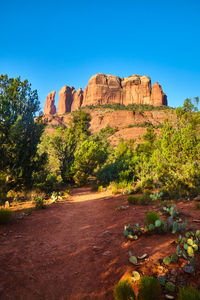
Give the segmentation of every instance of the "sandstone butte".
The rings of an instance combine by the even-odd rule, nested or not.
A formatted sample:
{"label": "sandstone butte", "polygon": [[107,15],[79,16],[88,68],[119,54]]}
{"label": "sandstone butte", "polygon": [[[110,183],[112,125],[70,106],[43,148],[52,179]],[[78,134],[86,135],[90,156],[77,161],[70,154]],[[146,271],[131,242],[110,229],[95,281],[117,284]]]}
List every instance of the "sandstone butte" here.
{"label": "sandstone butte", "polygon": [[[112,75],[106,75],[98,73],[89,80],[88,85],[83,92],[81,88],[76,91],[74,87],[65,86],[60,90],[57,110],[57,114],[60,115],[77,110],[88,105],[100,105],[118,103],[123,104],[126,106],[130,104],[144,104],[158,106],[167,105],[167,96],[163,92],[162,88],[156,81],[151,88],[151,79],[147,76],[132,75],[128,77],[122,78]],[[53,115],[56,113],[55,102],[55,91],[50,93],[49,93],[46,100],[43,115]]]}

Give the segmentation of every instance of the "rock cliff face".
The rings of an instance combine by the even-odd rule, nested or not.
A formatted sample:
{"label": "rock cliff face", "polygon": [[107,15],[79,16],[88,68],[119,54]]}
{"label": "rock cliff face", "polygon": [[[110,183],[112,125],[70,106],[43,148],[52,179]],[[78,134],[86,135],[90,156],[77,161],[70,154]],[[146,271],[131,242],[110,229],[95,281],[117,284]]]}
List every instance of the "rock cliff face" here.
{"label": "rock cliff face", "polygon": [[[74,87],[64,86],[59,93],[59,98],[57,114],[62,114],[73,111],[85,106],[92,105],[98,105],[118,103],[126,105],[133,104],[145,104],[152,105],[156,106],[167,105],[167,96],[163,93],[162,88],[156,81],[151,89],[151,79],[146,76],[133,75],[128,77],[122,78],[112,75],[106,75],[99,73],[92,77],[89,81],[88,85],[85,89],[83,94],[82,88],[75,91]],[[44,110],[44,114],[47,114],[46,110]],[[46,102],[45,105],[46,108]]]}
{"label": "rock cliff face", "polygon": [[54,90],[53,92],[49,93],[46,99],[44,109],[44,114],[47,115],[52,115],[56,113],[55,100],[55,93],[56,93]]}

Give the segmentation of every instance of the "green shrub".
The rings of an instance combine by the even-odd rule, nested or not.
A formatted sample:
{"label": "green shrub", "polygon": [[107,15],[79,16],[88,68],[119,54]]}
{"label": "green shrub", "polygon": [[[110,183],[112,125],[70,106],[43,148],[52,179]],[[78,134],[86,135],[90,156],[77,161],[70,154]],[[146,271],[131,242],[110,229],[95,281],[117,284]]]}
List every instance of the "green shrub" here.
{"label": "green shrub", "polygon": [[138,202],[138,197],[137,197],[130,195],[129,195],[127,199],[128,203],[131,204],[137,204]]}
{"label": "green shrub", "polygon": [[120,193],[118,190],[117,186],[115,184],[114,186],[112,186],[111,190],[113,195],[114,193],[114,195]]}
{"label": "green shrub", "polygon": [[11,221],[12,216],[12,212],[8,209],[1,208],[0,211],[0,225],[9,223],[10,219]]}
{"label": "green shrub", "polygon": [[128,279],[120,281],[115,287],[114,292],[114,299],[117,300],[135,300],[136,298],[134,291],[133,291],[130,283]]}
{"label": "green shrub", "polygon": [[38,209],[45,209],[46,207],[46,205],[44,203],[44,199],[39,197],[35,198],[35,207]]}
{"label": "green shrub", "polygon": [[145,193],[145,194],[139,197],[139,200],[140,204],[145,205],[149,202],[151,201],[150,194],[149,193]]}
{"label": "green shrub", "polygon": [[63,194],[65,197],[72,195],[71,194],[71,193],[70,189],[65,189],[65,190]]}
{"label": "green shrub", "polygon": [[165,286],[166,291],[173,292],[175,292],[175,285],[171,282],[167,282]]}
{"label": "green shrub", "polygon": [[200,292],[196,289],[192,287],[181,287],[183,288],[179,288],[179,291],[177,296],[177,300],[200,300]]}
{"label": "green shrub", "polygon": [[145,225],[149,225],[152,224],[154,225],[156,220],[160,220],[160,216],[155,212],[154,211],[152,212],[147,212],[145,216]]}
{"label": "green shrub", "polygon": [[103,186],[99,186],[98,188],[98,192],[103,192],[104,191],[104,187]]}
{"label": "green shrub", "polygon": [[157,111],[169,109],[169,107],[163,105],[161,106],[156,106],[144,104],[130,104],[126,106],[123,104],[118,103],[114,103],[112,104],[107,104],[101,105],[103,104],[97,105],[88,105],[83,108],[88,109],[95,110],[99,109],[101,110],[106,109],[110,109],[111,111],[120,110],[137,111],[143,112],[146,111]]}
{"label": "green shrub", "polygon": [[138,300],[156,300],[160,299],[161,293],[161,288],[159,283],[157,279],[151,276],[145,276],[140,279],[139,285]]}

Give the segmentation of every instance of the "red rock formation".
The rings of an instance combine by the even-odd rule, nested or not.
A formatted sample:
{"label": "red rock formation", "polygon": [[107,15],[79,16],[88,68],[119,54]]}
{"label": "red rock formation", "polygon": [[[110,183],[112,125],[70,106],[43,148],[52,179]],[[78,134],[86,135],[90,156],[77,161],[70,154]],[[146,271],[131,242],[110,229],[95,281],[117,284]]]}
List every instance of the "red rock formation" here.
{"label": "red rock formation", "polygon": [[162,88],[158,83],[154,83],[153,87],[151,89],[151,79],[146,76],[133,75],[128,77],[122,78],[116,76],[110,75],[105,75],[101,73],[98,73],[89,80],[88,85],[85,89],[83,94],[82,88],[75,91],[74,87],[64,86],[59,93],[59,97],[58,108],[57,110],[58,114],[62,114],[73,111],[85,106],[91,105],[108,104],[118,103],[126,105],[133,104],[145,104],[157,106],[163,105],[167,105],[167,96],[163,93]]}
{"label": "red rock formation", "polygon": [[120,81],[121,81],[119,77],[110,75],[105,75],[100,73],[95,75],[89,80],[88,85],[84,90],[84,94],[82,106],[93,105],[105,104],[110,103],[122,103],[122,96],[121,98],[122,90],[121,85]]}
{"label": "red rock formation", "polygon": [[44,109],[44,115],[52,115],[56,113],[55,100],[55,94],[56,92],[54,91],[50,93],[49,93],[46,99]]}
{"label": "red rock formation", "polygon": [[83,92],[81,88],[80,88],[76,91],[74,90],[72,103],[71,107],[71,111],[74,111],[80,109],[81,106],[83,101]]}
{"label": "red rock formation", "polygon": [[132,75],[132,76],[124,78],[122,78],[123,98],[123,103],[124,105],[133,104],[151,104],[151,81],[149,77],[145,76]]}
{"label": "red rock formation", "polygon": [[157,88],[157,85],[154,84],[153,96],[151,96],[152,91],[151,86],[151,81],[149,77],[145,76],[134,75],[124,78],[120,78],[116,76],[110,75],[105,75],[100,73],[95,75],[90,79],[87,87],[85,88],[83,102],[82,106],[103,104],[110,103],[118,103],[126,105],[131,104],[145,104],[158,106],[161,105],[167,105],[166,96],[165,97],[161,87]]}
{"label": "red rock formation", "polygon": [[155,82],[153,85],[151,95],[151,105],[158,106],[163,105],[167,105],[167,97],[165,93],[163,93],[162,87],[157,83],[159,82]]}
{"label": "red rock formation", "polygon": [[73,94],[75,91],[74,87],[69,87],[65,85],[60,91],[59,94],[59,98],[57,112],[59,114],[63,114],[67,112],[71,112],[71,107],[73,99]]}

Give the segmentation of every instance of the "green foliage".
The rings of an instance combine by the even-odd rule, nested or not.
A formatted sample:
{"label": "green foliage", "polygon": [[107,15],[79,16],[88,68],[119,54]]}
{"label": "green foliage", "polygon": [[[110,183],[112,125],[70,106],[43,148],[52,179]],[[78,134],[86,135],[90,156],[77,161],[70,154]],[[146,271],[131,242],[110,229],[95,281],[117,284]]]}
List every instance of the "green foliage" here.
{"label": "green foliage", "polygon": [[154,194],[151,194],[150,197],[153,202],[154,201],[163,200],[164,194],[163,192],[159,192],[161,193],[158,192]]}
{"label": "green foliage", "polygon": [[130,225],[125,225],[124,228],[124,233],[123,231],[124,236],[133,236],[133,239],[137,239],[139,234],[140,236],[142,232],[142,230],[139,226],[139,224],[137,224],[134,226],[133,226],[129,224]]}
{"label": "green foliage", "polygon": [[157,220],[160,220],[160,216],[155,212],[154,211],[152,212],[147,212],[145,216],[145,225],[149,225],[152,224],[154,225]]}
{"label": "green foliage", "polygon": [[54,191],[53,191],[51,195],[51,199],[50,197],[51,203],[52,203],[60,201],[62,201],[62,197],[61,194]]}
{"label": "green foliage", "polygon": [[109,126],[105,126],[107,127],[101,129],[97,134],[97,138],[98,136],[101,140],[103,138],[107,138],[111,136],[116,132],[119,130],[117,128],[113,128]]}
{"label": "green foliage", "polygon": [[97,179],[104,184],[108,185],[109,183],[114,181],[117,182],[132,182],[134,179],[135,174],[134,167],[136,163],[135,159],[134,142],[135,141],[130,141],[126,142],[122,140],[118,145],[110,154],[107,161],[97,173]]}
{"label": "green foliage", "polygon": [[200,292],[196,289],[192,287],[181,287],[180,289],[179,287],[179,291],[177,295],[177,300],[200,300]]}
{"label": "green foliage", "polygon": [[139,197],[139,202],[141,205],[145,205],[149,203],[150,201],[151,203],[150,193],[145,193]]}
{"label": "green foliage", "polygon": [[178,256],[175,254],[174,253],[171,257],[171,261],[174,262],[176,262],[178,260]]}
{"label": "green foliage", "polygon": [[36,197],[35,200],[35,205],[36,209],[45,209],[46,207],[46,205],[44,203],[44,199],[39,197]]}
{"label": "green foliage", "polygon": [[104,188],[101,184],[98,188],[98,192],[103,192],[104,190]]}
{"label": "green foliage", "polygon": [[135,256],[131,256],[130,255],[129,260],[132,264],[137,265],[137,258]]}
{"label": "green foliage", "polygon": [[0,211],[0,225],[6,224],[9,223],[12,217],[12,213],[9,209],[1,208]]}
{"label": "green foliage", "polygon": [[168,206],[170,207],[166,206],[165,207],[164,205],[163,210],[167,215],[172,216],[172,218],[176,217],[179,213],[177,209],[176,210],[176,205],[172,205],[174,206]]}
{"label": "green foliage", "polygon": [[74,178],[75,183],[79,185],[83,185],[87,183],[89,175],[93,175],[94,170],[99,167],[101,167],[107,158],[107,145],[101,141],[93,140],[86,139],[75,152],[74,155],[74,164],[72,169],[75,174],[73,178]]}
{"label": "green foliage", "polygon": [[154,173],[154,178],[160,186],[165,188],[171,194],[176,191],[177,195],[180,196],[193,191],[199,186],[200,170],[198,167],[200,160],[200,137],[198,133],[200,124],[200,116],[199,112],[193,112],[194,109],[192,108],[186,99],[183,108],[176,109],[173,123],[167,119],[161,131],[159,137],[156,141],[156,148],[151,157]]}
{"label": "green foliage", "polygon": [[161,295],[161,288],[159,283],[157,279],[151,276],[144,276],[146,277],[142,277],[140,281],[139,286],[138,300],[155,300],[160,299]]}
{"label": "green foliage", "polygon": [[159,283],[160,283],[161,286],[165,286],[165,283],[166,281],[164,276],[160,276],[157,278]]}
{"label": "green foliage", "polygon": [[[45,134],[43,135],[41,144],[39,146],[39,154],[48,153],[48,160],[47,171],[55,172],[60,172],[63,182],[68,183],[74,183],[73,175],[74,176],[76,172],[74,168],[75,157],[75,153],[79,150],[82,143],[90,136],[90,131],[88,130],[90,119],[91,121],[90,115],[84,111],[79,110],[72,113],[68,129],[62,127],[58,128],[55,133],[48,136]],[[80,180],[84,180],[84,174],[80,170]]]}
{"label": "green foliage", "polygon": [[138,197],[130,195],[129,195],[127,199],[128,203],[131,204],[137,204],[139,199],[138,198]]}
{"label": "green foliage", "polygon": [[165,256],[167,257],[164,257],[163,262],[166,266],[167,265],[171,263],[171,258],[169,256]]}
{"label": "green foliage", "polygon": [[133,271],[132,274],[132,275],[131,279],[135,281],[141,280],[140,279],[140,275],[137,271]]}
{"label": "green foliage", "polygon": [[128,279],[120,281],[115,287],[114,292],[114,299],[117,300],[135,300],[136,298],[131,286],[131,285]]}
{"label": "green foliage", "polygon": [[97,109],[101,110],[105,109],[109,109],[113,111],[118,110],[139,111],[142,112],[146,111],[150,111],[155,110],[153,111],[165,110],[169,108],[166,106],[156,106],[144,104],[130,104],[126,106],[122,104],[118,103],[114,103],[116,104],[112,104],[96,105],[89,105],[83,108],[88,108],[93,110],[97,110]]}
{"label": "green foliage", "polygon": [[165,287],[166,291],[171,292],[175,292],[175,285],[171,282],[167,282],[165,285]]}
{"label": "green foliage", "polygon": [[42,122],[40,117],[37,117],[37,122],[35,122],[36,113],[39,111],[39,104],[37,91],[31,89],[31,84],[29,84],[27,80],[21,81],[20,77],[16,78],[10,78],[6,75],[1,75],[0,78],[0,158],[1,156],[0,165],[0,172],[2,171],[6,173],[6,188],[15,187],[18,185],[30,185],[33,171],[37,171],[41,169],[46,159],[45,153],[42,157],[37,154],[37,146],[44,128],[44,124]]}
{"label": "green foliage", "polygon": [[133,127],[139,128],[143,128],[150,127],[148,126],[154,127],[152,123],[147,121],[146,121],[142,123],[131,124],[126,127],[129,128],[135,128]]}

